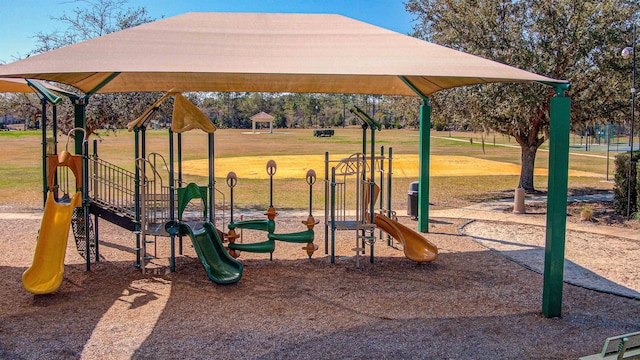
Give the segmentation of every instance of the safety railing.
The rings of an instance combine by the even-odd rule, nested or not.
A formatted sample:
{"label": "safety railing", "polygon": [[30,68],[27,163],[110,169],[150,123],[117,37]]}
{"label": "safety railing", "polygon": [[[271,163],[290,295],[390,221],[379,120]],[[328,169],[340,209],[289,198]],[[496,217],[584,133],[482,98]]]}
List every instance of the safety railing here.
{"label": "safety railing", "polygon": [[127,217],[133,219],[135,218],[135,173],[101,159],[96,155],[89,156],[89,197],[91,201],[103,207]]}

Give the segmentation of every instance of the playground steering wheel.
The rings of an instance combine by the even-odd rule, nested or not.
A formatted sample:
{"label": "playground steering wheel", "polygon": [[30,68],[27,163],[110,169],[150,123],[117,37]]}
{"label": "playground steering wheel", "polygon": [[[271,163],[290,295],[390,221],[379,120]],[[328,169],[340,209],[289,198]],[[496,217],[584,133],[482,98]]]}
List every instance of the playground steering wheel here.
{"label": "playground steering wheel", "polygon": [[266,170],[268,175],[271,176],[271,177],[275,175],[277,169],[277,165],[275,161],[276,160],[269,160],[266,165]]}
{"label": "playground steering wheel", "polygon": [[235,172],[232,171],[227,174],[227,176],[226,181],[228,186],[231,188],[233,188],[237,185],[238,179],[238,178]]}
{"label": "playground steering wheel", "polygon": [[315,183],[317,178],[315,170],[311,169],[307,171],[306,176],[306,180],[307,184],[311,186],[312,185]]}

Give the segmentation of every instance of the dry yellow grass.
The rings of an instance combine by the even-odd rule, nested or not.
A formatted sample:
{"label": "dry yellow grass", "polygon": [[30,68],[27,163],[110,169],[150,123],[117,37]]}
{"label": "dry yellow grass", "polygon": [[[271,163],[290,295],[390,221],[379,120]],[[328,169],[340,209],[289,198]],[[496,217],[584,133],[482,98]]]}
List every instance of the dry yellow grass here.
{"label": "dry yellow grass", "polygon": [[[221,158],[216,160],[216,176],[223,177],[230,171],[235,172],[240,178],[251,179],[268,179],[269,177],[266,171],[266,162],[271,159],[275,160],[278,166],[275,177],[289,179],[304,178],[307,170],[314,169],[320,178],[324,172],[324,155],[279,155],[277,156],[248,156]],[[437,177],[448,176],[477,176],[492,175],[499,176],[520,174],[520,166],[514,164],[465,156],[455,156],[431,155],[430,160],[431,176]],[[419,177],[419,160],[417,154],[400,154],[393,157],[393,177]],[[203,159],[184,161],[183,166],[183,172],[190,175],[201,176],[207,176],[208,170],[208,159]],[[570,170],[570,176],[595,177],[605,177],[602,175],[589,172]],[[329,160],[333,161],[348,157],[348,154],[331,154]],[[534,170],[536,175],[548,176],[548,169],[539,168]]]}

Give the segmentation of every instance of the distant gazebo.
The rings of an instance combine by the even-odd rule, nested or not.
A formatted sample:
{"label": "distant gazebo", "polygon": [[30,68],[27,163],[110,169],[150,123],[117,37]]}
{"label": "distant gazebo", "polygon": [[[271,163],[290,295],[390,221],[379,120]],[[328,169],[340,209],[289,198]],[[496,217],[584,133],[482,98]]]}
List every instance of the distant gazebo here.
{"label": "distant gazebo", "polygon": [[269,133],[273,133],[273,123],[274,117],[262,111],[250,117],[250,118],[252,122],[252,133],[254,133],[255,135],[256,123],[259,122],[268,122],[269,124]]}

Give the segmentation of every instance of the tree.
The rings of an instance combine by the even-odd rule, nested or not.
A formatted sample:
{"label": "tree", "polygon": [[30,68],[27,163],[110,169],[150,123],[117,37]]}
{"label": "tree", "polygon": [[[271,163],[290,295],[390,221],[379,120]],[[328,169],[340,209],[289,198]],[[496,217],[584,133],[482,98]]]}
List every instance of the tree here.
{"label": "tree", "polygon": [[[580,127],[587,123],[622,122],[626,113],[627,101],[626,86],[620,86],[629,72],[618,55],[622,40],[640,8],[636,1],[612,0],[589,2],[574,0],[512,0],[494,1],[472,0],[407,0],[406,9],[417,17],[418,22],[414,27],[414,36],[554,78],[570,80],[571,86],[572,110],[571,119],[573,127]],[[514,137],[521,148],[521,169],[519,186],[530,192],[534,191],[533,174],[537,150],[548,138],[550,98],[554,96],[552,89],[539,84],[487,84],[455,89],[433,96],[436,109],[448,114],[456,114],[472,124],[472,128],[487,128]]]}
{"label": "tree", "polygon": [[74,2],[84,6],[76,7],[71,14],[64,13],[60,16],[54,16],[50,18],[67,26],[63,32],[56,31],[49,33],[39,32],[35,34],[36,42],[36,47],[30,54],[36,54],[48,51],[79,42],[153,21],[144,7],[126,8],[127,0],[75,0]]}
{"label": "tree", "polygon": [[[36,46],[30,53],[31,55],[52,50],[78,42],[101,36],[152,21],[144,7],[127,8],[127,0],[75,0],[79,6],[70,14],[64,13],[60,16],[52,16],[52,20],[60,22],[67,27],[64,31],[57,31],[50,33],[39,32],[35,34]],[[160,96],[154,93],[131,93],[127,94],[110,94],[92,95],[87,107],[87,130],[89,135],[102,126],[121,127],[139,115]],[[58,118],[61,130],[65,131],[73,127],[73,107],[66,103],[58,106]],[[166,111],[168,104],[163,104],[162,110]],[[16,104],[18,108],[26,106],[24,105]]]}

